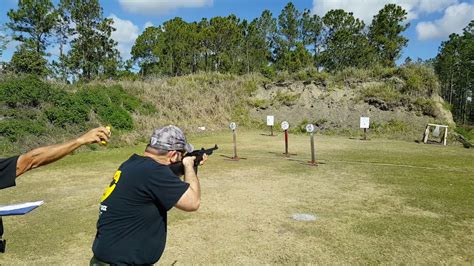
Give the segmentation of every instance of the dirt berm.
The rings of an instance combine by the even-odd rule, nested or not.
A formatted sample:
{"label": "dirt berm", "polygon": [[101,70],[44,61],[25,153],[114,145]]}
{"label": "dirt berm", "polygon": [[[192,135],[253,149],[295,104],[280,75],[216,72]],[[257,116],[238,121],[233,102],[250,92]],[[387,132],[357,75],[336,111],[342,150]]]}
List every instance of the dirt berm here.
{"label": "dirt berm", "polygon": [[[405,133],[405,135],[422,134],[423,130],[427,123],[439,123],[454,125],[451,112],[443,108],[443,100],[434,92],[431,97],[424,97],[425,102],[430,102],[428,108],[418,105],[408,97],[402,97],[398,100],[387,101],[374,97],[369,97],[363,92],[369,88],[379,86],[383,86],[386,81],[358,82],[346,82],[337,86],[329,85],[323,81],[290,81],[268,83],[258,87],[250,99],[251,104],[254,108],[250,112],[252,117],[265,122],[266,115],[274,115],[279,130],[279,122],[286,120],[294,127],[300,127],[305,123],[314,123],[321,131],[341,131],[356,132],[359,128],[359,121],[361,116],[370,117],[371,127],[374,131],[401,131],[391,133]],[[403,87],[403,81],[392,77],[391,84],[399,84],[394,87]]]}

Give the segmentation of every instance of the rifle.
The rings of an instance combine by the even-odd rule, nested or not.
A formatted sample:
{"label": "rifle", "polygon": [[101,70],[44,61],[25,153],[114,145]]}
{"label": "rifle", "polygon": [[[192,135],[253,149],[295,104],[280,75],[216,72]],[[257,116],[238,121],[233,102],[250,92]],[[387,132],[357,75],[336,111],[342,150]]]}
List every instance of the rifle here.
{"label": "rifle", "polygon": [[[196,175],[197,173],[199,164],[203,159],[204,154],[208,155],[212,154],[214,150],[218,149],[217,143],[213,148],[206,149],[202,148],[199,150],[195,150],[189,153],[186,153],[184,157],[186,157],[195,156],[196,158],[194,161],[194,168]],[[171,164],[169,166],[173,173],[174,173],[178,176],[180,176],[184,175],[184,166],[182,162],[179,162]]]}

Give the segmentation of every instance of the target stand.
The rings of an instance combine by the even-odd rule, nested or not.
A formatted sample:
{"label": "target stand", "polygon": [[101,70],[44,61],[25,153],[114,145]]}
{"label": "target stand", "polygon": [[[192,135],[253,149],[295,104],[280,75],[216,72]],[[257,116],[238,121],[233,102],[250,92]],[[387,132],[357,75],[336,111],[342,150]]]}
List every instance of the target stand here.
{"label": "target stand", "polygon": [[[428,144],[432,144],[434,143],[439,144],[443,144],[445,147],[447,144],[448,126],[446,125],[431,124],[427,124],[427,125],[424,132],[423,139],[423,143]],[[430,132],[432,137],[437,138],[439,137],[441,139],[438,141],[430,139],[429,140]]]}

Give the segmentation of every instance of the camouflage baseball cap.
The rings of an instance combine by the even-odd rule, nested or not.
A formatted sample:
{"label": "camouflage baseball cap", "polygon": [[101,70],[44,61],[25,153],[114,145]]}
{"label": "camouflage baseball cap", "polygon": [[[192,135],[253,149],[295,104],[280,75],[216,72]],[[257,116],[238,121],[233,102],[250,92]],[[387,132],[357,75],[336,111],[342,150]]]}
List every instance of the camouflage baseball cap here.
{"label": "camouflage baseball cap", "polygon": [[161,128],[155,129],[152,134],[149,145],[152,147],[156,148],[170,151],[171,150],[176,150],[181,151],[192,152],[194,149],[192,145],[188,143],[184,135],[183,131],[179,128],[173,125],[169,125]]}

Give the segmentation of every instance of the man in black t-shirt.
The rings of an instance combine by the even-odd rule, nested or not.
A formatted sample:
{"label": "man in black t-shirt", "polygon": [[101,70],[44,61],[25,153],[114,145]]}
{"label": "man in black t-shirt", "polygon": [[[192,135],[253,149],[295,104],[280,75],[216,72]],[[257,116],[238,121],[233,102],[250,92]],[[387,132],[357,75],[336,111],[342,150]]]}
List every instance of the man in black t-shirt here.
{"label": "man in black t-shirt", "polygon": [[[143,156],[134,154],[118,168],[111,183],[102,196],[97,225],[97,231],[92,248],[94,255],[89,264],[93,265],[116,264],[153,264],[159,260],[165,248],[167,227],[167,211],[174,206],[185,211],[196,211],[200,205],[200,184],[193,167],[195,157],[183,157],[185,153],[193,151],[193,147],[187,142],[183,132],[178,128],[172,125],[154,130]],[[172,172],[168,165],[179,161],[183,163],[185,169],[184,182]]]}
{"label": "man in black t-shirt", "polygon": [[[17,177],[30,170],[53,162],[58,160],[85,144],[98,143],[102,141],[108,142],[110,131],[104,127],[97,127],[77,138],[64,143],[37,148],[30,151],[24,154],[7,158],[0,158],[0,190],[6,188],[11,187],[16,185],[16,177]],[[3,252],[5,248],[3,238],[3,227],[2,218],[0,215],[0,251]]]}

